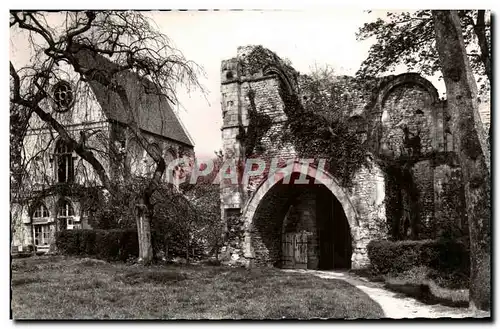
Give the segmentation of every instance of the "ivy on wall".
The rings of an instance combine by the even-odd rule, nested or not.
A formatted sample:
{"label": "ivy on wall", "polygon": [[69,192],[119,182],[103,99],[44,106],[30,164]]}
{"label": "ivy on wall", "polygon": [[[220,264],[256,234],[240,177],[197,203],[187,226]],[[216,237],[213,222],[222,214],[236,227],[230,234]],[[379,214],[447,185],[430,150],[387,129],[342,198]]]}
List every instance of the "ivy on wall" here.
{"label": "ivy on wall", "polygon": [[247,158],[254,154],[261,154],[265,149],[262,143],[262,138],[272,126],[272,120],[267,114],[258,112],[255,100],[255,91],[251,89],[248,92],[248,96],[250,104],[250,108],[248,110],[248,115],[249,123],[246,131],[241,127],[237,138],[245,148],[245,155]]}
{"label": "ivy on wall", "polygon": [[[370,167],[368,159],[368,144],[360,138],[359,130],[354,128],[347,123],[347,114],[352,104],[348,101],[336,102],[334,98],[340,96],[332,90],[326,95],[321,95],[319,91],[314,84],[306,85],[302,87],[307,90],[307,94],[311,96],[302,103],[297,94],[289,94],[281,87],[280,95],[285,105],[284,110],[287,116],[286,126],[288,130],[283,139],[292,143],[300,156],[317,160],[326,159],[327,170],[337,178],[345,188],[351,186],[354,174],[363,166]],[[336,87],[332,85],[332,89]]]}
{"label": "ivy on wall", "polygon": [[[284,105],[284,111],[287,117],[285,124],[285,130],[275,146],[278,148],[287,144],[292,144],[301,158],[326,159],[327,170],[337,177],[343,186],[347,187],[351,185],[353,176],[363,166],[369,167],[368,157],[371,138],[365,137],[373,135],[369,130],[373,127],[354,128],[348,121],[350,111],[360,103],[359,97],[367,98],[366,104],[373,105],[372,80],[359,81],[354,88],[351,80],[347,82],[343,79],[333,80],[332,71],[319,71],[308,77],[303,76],[300,93],[298,89],[297,73],[287,62],[280,59],[277,55],[261,46],[255,46],[246,56],[242,56],[241,63],[244,74],[252,75],[267,67],[274,67],[280,74],[281,81],[279,93]],[[246,131],[240,131],[239,139],[246,148],[246,156],[262,153],[264,149],[260,141],[272,124],[272,120],[265,114],[258,112],[255,105],[255,92],[250,89],[248,96],[250,101],[249,116],[249,125]],[[363,133],[365,138],[360,138]]]}

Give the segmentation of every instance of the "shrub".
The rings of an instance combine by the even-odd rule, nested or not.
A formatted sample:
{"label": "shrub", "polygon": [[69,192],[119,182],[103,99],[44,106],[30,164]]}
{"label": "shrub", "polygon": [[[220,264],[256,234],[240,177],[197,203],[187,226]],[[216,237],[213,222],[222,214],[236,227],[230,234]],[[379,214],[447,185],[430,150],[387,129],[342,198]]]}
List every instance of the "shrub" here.
{"label": "shrub", "polygon": [[79,253],[79,254],[88,255],[94,255],[95,253],[96,234],[91,230],[81,230],[80,232],[76,231],[73,232],[78,232],[80,234]]}
{"label": "shrub", "polygon": [[160,230],[152,230],[151,233],[152,245],[155,255],[163,254],[167,251],[168,258],[171,259],[177,257],[185,258],[188,252],[190,259],[200,259],[206,256],[205,246],[200,239],[192,239],[188,244],[188,237],[184,234],[176,232],[176,227],[167,233],[164,233]]}
{"label": "shrub", "polygon": [[370,260],[372,271],[376,274],[399,273],[406,271],[418,266],[425,266],[435,270],[441,273],[459,273],[468,276],[469,270],[469,251],[466,244],[459,241],[447,240],[393,241],[379,240],[370,242],[367,247],[368,256]]}
{"label": "shrub", "polygon": [[64,254],[71,255],[79,254],[79,231],[64,230],[57,233],[56,238],[56,244],[57,248],[60,252]]}
{"label": "shrub", "polygon": [[97,229],[93,230],[65,230],[58,233],[56,237],[56,246],[61,253],[68,255],[91,256],[101,259],[110,260],[120,260],[125,261],[132,256],[137,258],[138,252],[137,232],[134,230],[112,229],[114,230],[102,230]]}

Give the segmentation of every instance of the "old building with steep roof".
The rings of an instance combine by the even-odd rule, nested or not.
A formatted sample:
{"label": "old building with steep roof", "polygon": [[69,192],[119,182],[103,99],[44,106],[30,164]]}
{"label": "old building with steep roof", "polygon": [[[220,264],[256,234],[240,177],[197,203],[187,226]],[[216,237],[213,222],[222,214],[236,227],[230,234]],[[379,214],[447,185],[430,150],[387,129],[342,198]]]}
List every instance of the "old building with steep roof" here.
{"label": "old building with steep roof", "polygon": [[[129,175],[148,177],[154,168],[154,162],[129,130],[131,122],[137,125],[149,143],[148,147],[153,147],[160,150],[167,163],[182,156],[194,157],[194,143],[166,97],[156,91],[156,85],[147,80],[140,79],[131,71],[122,71],[114,76],[114,84],[123,86],[132,105],[133,113],[126,111],[118,95],[101,84],[99,79],[110,79],[105,73],[115,67],[112,62],[101,56],[82,51],[78,54],[82,64],[88,71],[101,76],[90,81],[79,76],[69,68],[64,66],[56,72],[57,79],[51,79],[51,94],[43,104],[43,108],[65,127],[70,135],[91,150],[114,182],[126,180]],[[21,161],[24,169],[21,182],[11,196],[12,252],[32,250],[45,253],[54,244],[55,232],[64,229],[91,228],[97,195],[93,192],[103,188],[91,166],[80,158],[57,134],[49,125],[33,114],[30,118],[23,142]]]}

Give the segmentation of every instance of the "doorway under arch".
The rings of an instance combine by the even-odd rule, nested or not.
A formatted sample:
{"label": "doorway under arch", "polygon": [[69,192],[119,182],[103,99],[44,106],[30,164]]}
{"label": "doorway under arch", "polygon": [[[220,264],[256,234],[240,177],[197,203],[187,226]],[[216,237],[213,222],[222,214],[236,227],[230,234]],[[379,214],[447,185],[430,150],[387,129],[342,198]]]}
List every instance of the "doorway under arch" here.
{"label": "doorway under arch", "polygon": [[273,265],[277,267],[320,269],[351,268],[351,262],[353,239],[353,227],[357,226],[356,212],[347,194],[328,173],[312,168],[303,173],[309,180],[311,184],[293,184],[301,173],[301,166],[297,167],[291,174],[290,184],[284,184],[283,179],[273,182],[271,177],[261,183],[243,211],[247,235],[246,244],[246,252],[257,266]]}

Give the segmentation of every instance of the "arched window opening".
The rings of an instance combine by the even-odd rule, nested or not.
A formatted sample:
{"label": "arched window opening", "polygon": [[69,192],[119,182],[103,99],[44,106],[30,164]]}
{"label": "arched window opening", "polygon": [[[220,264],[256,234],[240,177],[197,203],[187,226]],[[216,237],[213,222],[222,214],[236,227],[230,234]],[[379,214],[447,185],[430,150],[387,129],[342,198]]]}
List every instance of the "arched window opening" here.
{"label": "arched window opening", "polygon": [[50,225],[48,224],[49,218],[49,213],[46,207],[43,203],[38,203],[33,209],[32,216],[33,230],[34,242],[35,246],[48,246],[50,243]]}
{"label": "arched window opening", "polygon": [[57,183],[70,183],[74,182],[74,159],[72,155],[72,151],[69,147],[63,140],[59,140],[56,146],[55,153],[56,167]]}
{"label": "arched window opening", "polygon": [[33,223],[42,222],[47,222],[49,217],[49,213],[47,209],[43,203],[38,203],[34,209],[33,208],[32,217]]}

